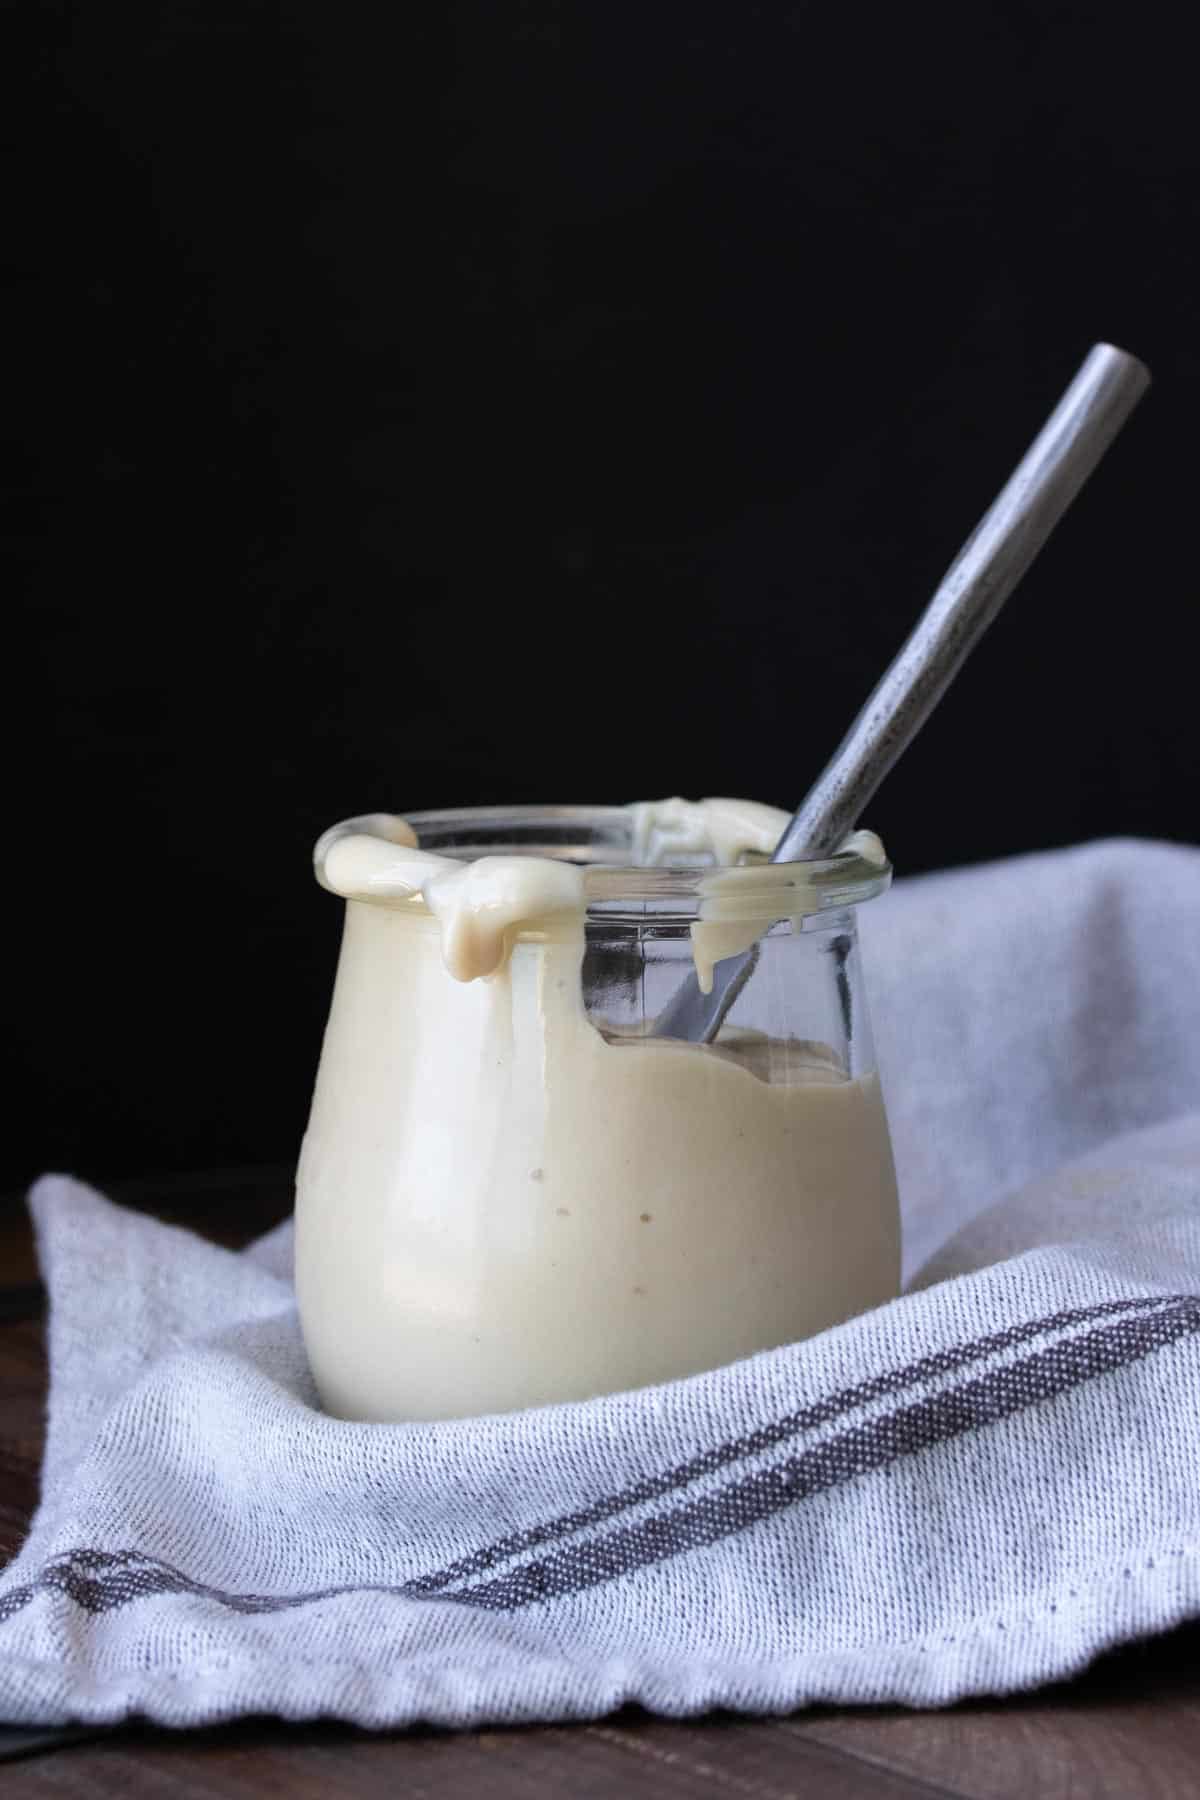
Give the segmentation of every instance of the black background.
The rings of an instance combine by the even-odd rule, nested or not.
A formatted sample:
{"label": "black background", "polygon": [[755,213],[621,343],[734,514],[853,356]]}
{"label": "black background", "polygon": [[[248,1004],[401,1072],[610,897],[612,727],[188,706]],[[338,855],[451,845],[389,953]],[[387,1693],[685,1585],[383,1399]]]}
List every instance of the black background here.
{"label": "black background", "polygon": [[310,881],[310,841],[333,818],[372,808],[731,791],[794,804],[1092,341],[1105,336],[1142,354],[1157,377],[1149,400],[870,815],[903,873],[1118,833],[1197,837],[1194,690],[1198,216],[1194,61],[1164,11],[1055,3],[856,6],[465,1],[379,8],[122,0],[121,6],[21,7],[6,67],[14,170],[6,188],[8,400],[19,451],[10,524],[20,609],[10,648],[10,889],[24,916],[10,940],[12,1019],[25,1079],[3,1137],[8,1178],[51,1164],[92,1176],[288,1159],[302,1128],[336,951],[339,908]]}

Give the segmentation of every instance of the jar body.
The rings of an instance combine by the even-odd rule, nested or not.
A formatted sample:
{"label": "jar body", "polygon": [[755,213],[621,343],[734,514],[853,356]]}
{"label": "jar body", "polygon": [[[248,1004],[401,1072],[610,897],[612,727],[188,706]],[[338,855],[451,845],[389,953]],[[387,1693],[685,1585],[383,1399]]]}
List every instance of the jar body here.
{"label": "jar body", "polygon": [[693,1373],[816,1332],[897,1293],[899,1259],[898,1207],[887,1125],[863,1008],[852,906],[770,924],[752,977],[712,1047],[651,1036],[653,1017],[692,968],[693,922],[677,902],[617,897],[589,906],[586,918],[550,921],[517,936],[507,962],[487,979],[458,983],[445,971],[438,922],[428,911],[348,900],[341,956],[296,1192],[296,1276],[303,1331],[323,1404],[338,1416],[374,1419],[448,1418],[584,1397]]}

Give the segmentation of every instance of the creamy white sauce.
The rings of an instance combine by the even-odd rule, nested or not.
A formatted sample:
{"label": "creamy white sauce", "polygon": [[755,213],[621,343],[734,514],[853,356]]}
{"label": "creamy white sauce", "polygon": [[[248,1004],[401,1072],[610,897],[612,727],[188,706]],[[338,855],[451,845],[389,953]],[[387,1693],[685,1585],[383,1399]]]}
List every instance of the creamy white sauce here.
{"label": "creamy white sauce", "polygon": [[[874,1076],[852,1079],[822,1047],[742,1037],[726,1048],[646,1038],[609,1042],[586,1016],[581,985],[585,910],[584,871],[546,859],[490,856],[469,864],[421,851],[403,819],[370,814],[327,832],[315,852],[319,880],[349,900],[339,969],[297,1184],[296,1281],[306,1345],[324,1404],[337,1415],[377,1420],[452,1417],[585,1396],[679,1376],[815,1332],[896,1293],[899,1251],[895,1182],[882,1096]],[[745,802],[671,800],[633,809],[635,846],[645,859],[683,854],[768,855],[787,816]],[[693,947],[700,972],[765,929],[778,892],[747,866],[707,872]]]}
{"label": "creamy white sauce", "polygon": [[583,925],[573,917],[548,918],[538,942],[522,937],[488,981],[452,981],[444,965],[441,922],[425,913],[352,901],[296,1194],[296,1280],[305,1340],[324,1406],[339,1416],[368,1419],[432,1419],[498,1411],[627,1388],[686,1374],[808,1335],[896,1294],[899,1251],[895,1182],[883,1103],[876,1078],[850,1079],[827,1052],[794,1043],[740,1042],[735,1053],[660,1039],[608,1042],[586,1017],[580,989]]}
{"label": "creamy white sauce", "polygon": [[[317,879],[328,889],[348,899],[387,904],[421,901],[441,922],[443,959],[449,972],[460,982],[491,976],[502,966],[519,934],[566,914],[582,918],[587,904],[583,871],[553,858],[490,855],[468,863],[421,850],[411,826],[400,816],[376,813],[349,820],[325,832],[313,850]],[[706,858],[729,868],[748,854],[769,857],[789,819],[784,811],[757,802],[716,798],[693,802],[673,797],[630,806],[633,866],[657,866],[683,858]],[[769,922],[760,907],[747,916],[745,884],[718,869],[703,881],[699,920],[691,926],[695,964],[702,991],[711,991],[714,963],[749,948]],[[857,831],[842,847],[882,866],[887,862],[882,845],[873,832]],[[797,920],[816,907],[815,898],[798,879],[789,893],[787,916]]]}
{"label": "creamy white sauce", "polygon": [[389,841],[357,831],[333,838],[325,847],[317,868],[322,884],[349,899],[388,903],[420,900],[440,922],[443,960],[448,971],[457,981],[472,981],[494,974],[506,960],[517,932],[535,929],[541,920],[566,914],[581,918],[585,903],[582,871],[570,865],[548,859],[495,855],[467,863],[409,847],[396,836]]}
{"label": "creamy white sauce", "polygon": [[714,798],[693,802],[675,796],[660,800],[636,802],[631,806],[633,859],[635,866],[659,866],[685,857],[710,858],[720,865],[731,865],[751,851],[769,858],[790,818],[780,809],[754,801]]}
{"label": "creamy white sauce", "polygon": [[[636,803],[632,808],[634,861],[645,867],[685,858],[711,858],[719,867],[701,880],[700,918],[690,925],[695,970],[702,993],[712,992],[715,963],[750,949],[770,921],[762,906],[747,905],[754,878],[732,867],[747,854],[770,858],[791,816],[777,808],[751,801],[715,797],[692,803],[677,796],[658,801]],[[801,875],[794,879],[783,914],[798,928],[804,916],[820,909],[818,896]],[[857,830],[841,844],[839,854],[850,852],[881,868],[888,862],[881,840],[870,830]],[[767,906],[778,903],[778,890],[771,888]]]}

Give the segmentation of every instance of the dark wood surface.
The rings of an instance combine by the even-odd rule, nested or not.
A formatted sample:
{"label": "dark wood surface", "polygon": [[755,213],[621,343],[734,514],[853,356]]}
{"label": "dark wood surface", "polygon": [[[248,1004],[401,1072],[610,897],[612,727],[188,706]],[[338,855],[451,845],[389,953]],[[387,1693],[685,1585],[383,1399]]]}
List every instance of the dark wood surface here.
{"label": "dark wood surface", "polygon": [[[631,1796],[712,1795],[713,1800],[933,1796],[1165,1800],[1200,1794],[1200,1624],[1104,1658],[1075,1683],[1014,1700],[975,1702],[933,1714],[884,1709],[818,1709],[781,1719],[714,1716],[686,1724],[659,1720],[631,1710],[589,1725],[450,1733],[424,1731],[374,1736],[331,1725],[291,1726],[266,1720],[186,1734],[134,1728],[42,1744],[36,1734],[0,1733],[0,1792],[6,1800],[84,1800],[107,1795],[192,1800],[260,1795],[272,1790],[303,1800],[368,1800],[374,1794],[446,1800],[564,1796],[584,1800]],[[24,1211],[15,1200],[0,1204],[0,1563],[16,1551],[35,1503],[45,1383],[39,1289]],[[120,1197],[229,1243],[242,1242],[283,1215],[289,1190],[283,1171],[234,1171],[180,1182],[120,1184]]]}

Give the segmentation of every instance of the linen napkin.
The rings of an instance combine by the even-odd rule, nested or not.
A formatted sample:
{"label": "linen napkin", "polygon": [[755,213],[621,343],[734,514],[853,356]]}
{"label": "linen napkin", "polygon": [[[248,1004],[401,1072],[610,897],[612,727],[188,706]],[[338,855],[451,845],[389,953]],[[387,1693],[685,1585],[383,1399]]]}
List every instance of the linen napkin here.
{"label": "linen napkin", "polygon": [[863,913],[865,965],[897,1155],[913,1284],[905,1297],[835,1329],[697,1377],[611,1397],[468,1421],[371,1426],[328,1419],[318,1410],[293,1309],[289,1226],[240,1255],[123,1210],[67,1177],[46,1177],[32,1198],[50,1300],[50,1428],[40,1508],[24,1550],[0,1579],[0,1720],[12,1723],[105,1722],[135,1714],[179,1726],[262,1712],[380,1726],[584,1719],[632,1702],[676,1716],[720,1706],[770,1712],[819,1701],[934,1705],[1065,1677],[1110,1644],[1167,1627],[1200,1609],[1200,850],[1115,841],[904,883]]}

